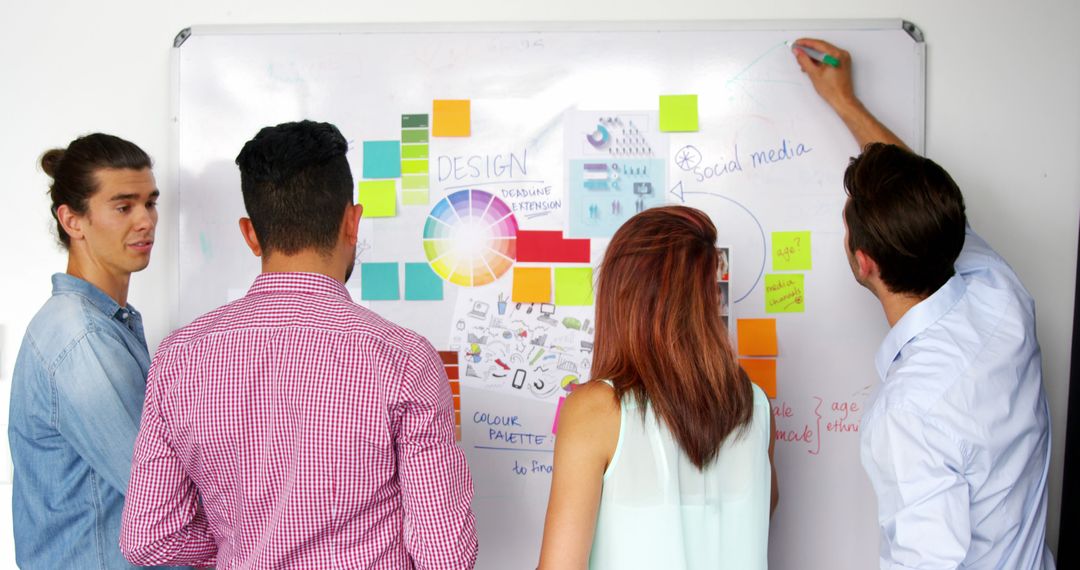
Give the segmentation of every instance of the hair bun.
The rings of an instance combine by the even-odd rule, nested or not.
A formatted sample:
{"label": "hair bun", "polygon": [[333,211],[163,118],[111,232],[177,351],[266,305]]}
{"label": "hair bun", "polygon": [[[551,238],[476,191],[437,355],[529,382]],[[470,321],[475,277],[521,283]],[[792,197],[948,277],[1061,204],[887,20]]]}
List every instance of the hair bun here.
{"label": "hair bun", "polygon": [[40,162],[42,168],[46,174],[55,179],[55,173],[59,165],[65,154],[65,149],[58,149],[52,149],[44,153]]}

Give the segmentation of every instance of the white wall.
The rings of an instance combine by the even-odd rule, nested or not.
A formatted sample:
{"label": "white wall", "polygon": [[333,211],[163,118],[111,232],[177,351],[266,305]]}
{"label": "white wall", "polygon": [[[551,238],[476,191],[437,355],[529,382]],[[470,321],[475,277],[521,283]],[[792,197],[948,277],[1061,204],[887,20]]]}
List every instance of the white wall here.
{"label": "white wall", "polygon": [[[782,0],[744,4],[727,1],[561,0],[528,3],[503,0],[380,2],[249,0],[190,0],[174,3],[142,0],[7,2],[0,3],[0,69],[3,77],[0,92],[0,169],[4,199],[0,212],[0,254],[3,265],[3,288],[0,297],[0,422],[6,435],[7,399],[12,368],[25,324],[49,294],[49,275],[64,268],[66,257],[51,238],[45,175],[35,166],[41,152],[87,132],[106,131],[133,140],[155,157],[164,215],[151,268],[133,279],[131,300],[145,315],[151,349],[169,332],[170,290],[175,283],[175,226],[170,219],[170,47],[178,30],[194,24],[703,19],[904,18],[922,27],[928,45],[927,154],[948,169],[965,192],[972,224],[1012,263],[1037,300],[1045,379],[1055,425],[1050,497],[1049,541],[1056,550],[1061,489],[1080,193],[1080,48],[1072,36],[1080,17],[1080,4],[1072,0],[977,0],[882,2],[866,0]],[[14,567],[10,507],[11,470],[5,435],[0,464],[0,567]]]}

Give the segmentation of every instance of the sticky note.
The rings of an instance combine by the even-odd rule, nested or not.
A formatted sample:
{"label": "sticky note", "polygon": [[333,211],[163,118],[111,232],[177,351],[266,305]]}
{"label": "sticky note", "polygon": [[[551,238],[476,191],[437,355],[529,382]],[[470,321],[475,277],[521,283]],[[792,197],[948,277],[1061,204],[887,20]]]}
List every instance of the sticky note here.
{"label": "sticky note", "polygon": [[396,216],[396,196],[394,180],[380,180],[376,181],[359,181],[358,198],[358,203],[363,205],[362,216],[367,218],[390,217]]}
{"label": "sticky note", "polygon": [[589,306],[593,304],[593,271],[591,267],[558,267],[554,269],[555,279],[555,305],[560,306]]}
{"label": "sticky note", "polygon": [[772,254],[774,271],[803,271],[811,269],[811,239],[809,231],[799,231],[795,232],[772,232]]}
{"label": "sticky note", "polygon": [[443,300],[443,280],[433,271],[428,263],[405,263],[405,300]]}
{"label": "sticky note", "polygon": [[551,267],[514,267],[512,293],[511,297],[514,302],[551,303]]}
{"label": "sticky note", "polygon": [[402,204],[410,206],[425,205],[429,204],[429,194],[427,189],[422,189],[420,190],[403,190],[402,195]]}
{"label": "sticky note", "polygon": [[660,95],[659,114],[660,131],[673,132],[687,132],[698,131],[698,95]]}
{"label": "sticky note", "polygon": [[366,300],[396,300],[400,298],[398,278],[398,262],[390,263],[361,263],[361,299]]}
{"label": "sticky note", "polygon": [[446,137],[466,137],[471,135],[471,108],[469,100],[433,100],[433,116],[432,135]]}
{"label": "sticky note", "polygon": [[805,311],[804,289],[804,274],[765,274],[765,312],[770,313],[788,313]]}
{"label": "sticky note", "polygon": [[557,430],[559,418],[563,404],[566,398],[565,396],[559,399],[556,410],[551,431],[553,435],[557,434]]}
{"label": "sticky note", "polygon": [[428,158],[429,147],[428,144],[403,144],[401,148],[401,155],[402,159],[407,159]]}
{"label": "sticky note", "polygon": [[738,354],[742,356],[776,356],[778,352],[777,344],[776,319],[737,319],[737,332]]}
{"label": "sticky note", "polygon": [[427,174],[428,172],[429,163],[427,159],[410,159],[401,161],[401,172],[404,174]]}
{"label": "sticky note", "polygon": [[401,127],[404,128],[428,128],[428,114],[402,114]]}
{"label": "sticky note", "polygon": [[739,363],[753,382],[759,386],[770,399],[777,397],[776,379],[777,361],[774,359],[756,359],[740,358]]}
{"label": "sticky note", "polygon": [[363,141],[363,178],[395,178],[401,175],[400,141]]}
{"label": "sticky note", "polygon": [[546,231],[518,230],[517,237],[517,262],[556,262],[587,263],[591,262],[591,239],[565,239],[561,231]]}

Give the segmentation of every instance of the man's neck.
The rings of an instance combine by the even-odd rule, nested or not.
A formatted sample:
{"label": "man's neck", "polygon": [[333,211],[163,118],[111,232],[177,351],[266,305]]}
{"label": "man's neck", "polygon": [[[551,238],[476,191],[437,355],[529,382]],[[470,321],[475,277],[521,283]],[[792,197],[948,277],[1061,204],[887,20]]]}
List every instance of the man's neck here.
{"label": "man's neck", "polygon": [[262,273],[289,272],[301,272],[321,274],[332,278],[344,284],[345,280],[346,265],[339,261],[334,254],[328,254],[312,250],[304,250],[295,254],[272,253],[262,255]]}
{"label": "man's neck", "polygon": [[881,303],[890,327],[895,326],[898,321],[912,308],[927,297],[908,294],[898,294],[884,290],[876,295]]}
{"label": "man's neck", "polygon": [[105,293],[122,307],[126,307],[131,273],[116,274],[87,260],[83,260],[77,254],[69,254],[68,263],[66,273],[70,275],[81,279],[93,285]]}

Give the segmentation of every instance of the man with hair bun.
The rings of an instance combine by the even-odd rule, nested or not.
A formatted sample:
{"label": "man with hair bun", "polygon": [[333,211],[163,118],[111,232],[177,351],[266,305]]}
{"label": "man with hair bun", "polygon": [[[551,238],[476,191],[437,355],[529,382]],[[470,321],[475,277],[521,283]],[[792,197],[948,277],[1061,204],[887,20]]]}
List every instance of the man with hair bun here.
{"label": "man with hair bun", "polygon": [[147,267],[155,239],[158,191],[148,155],[135,144],[111,135],[96,133],[76,139],[65,149],[50,149],[41,159],[41,167],[53,180],[49,192],[59,242],[68,252],[67,272],[52,275],[53,294],[30,322],[17,358],[12,381],[8,434],[14,467],[12,506],[16,561],[23,569],[131,569],[118,548],[122,510],[130,473],[132,452],[140,421],[150,360],[140,313],[127,303],[130,275]]}
{"label": "man with hair bun", "polygon": [[[1012,268],[967,226],[962,193],[946,171],[929,159],[914,154],[855,98],[851,75],[852,59],[848,53],[820,40],[800,39],[792,50],[817,91],[849,129],[864,152],[851,160],[843,180],[849,197],[843,211],[846,250],[855,279],[878,297],[891,328],[874,358],[882,384],[860,423],[861,460],[877,495],[881,569],[985,569],[1039,570],[1055,568],[1045,541],[1050,436],[1048,407],[1041,376],[1041,353],[1036,337],[1034,301]],[[803,46],[834,57],[840,66],[823,65],[808,57]]]}

